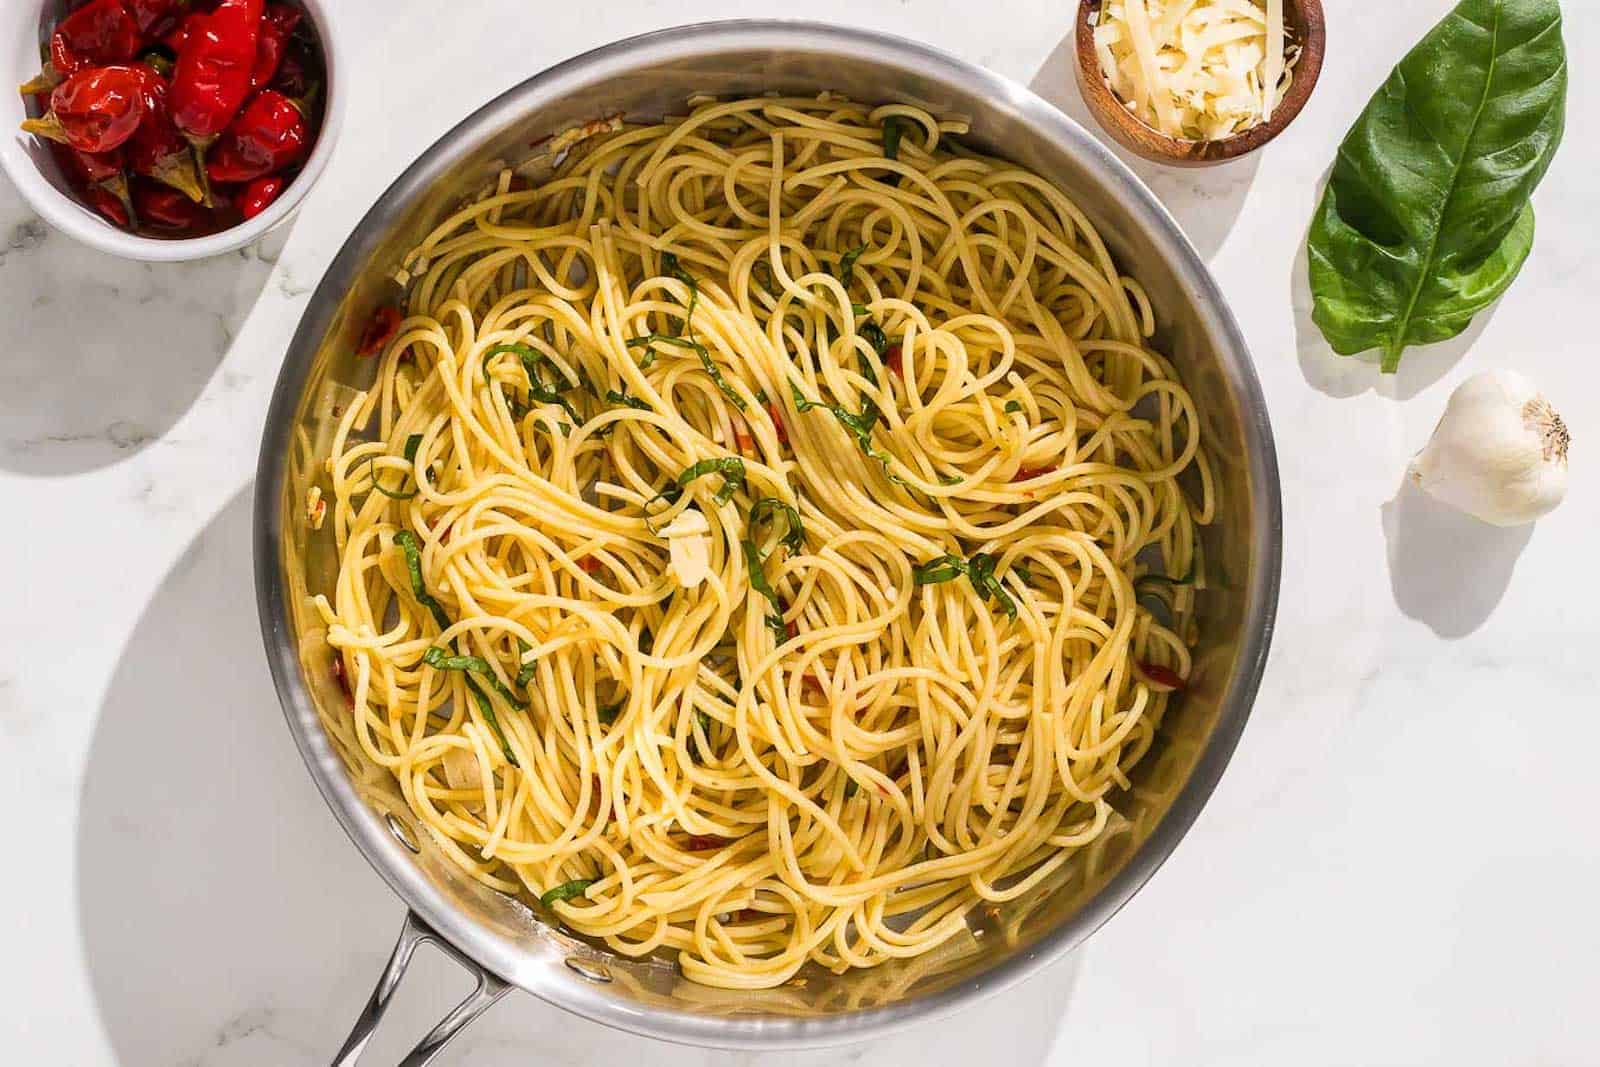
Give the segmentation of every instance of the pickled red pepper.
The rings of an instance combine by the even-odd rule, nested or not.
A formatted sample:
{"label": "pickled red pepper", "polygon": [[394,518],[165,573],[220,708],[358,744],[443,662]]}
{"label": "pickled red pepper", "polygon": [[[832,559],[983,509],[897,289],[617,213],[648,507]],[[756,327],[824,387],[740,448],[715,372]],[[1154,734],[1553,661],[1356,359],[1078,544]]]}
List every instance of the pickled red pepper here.
{"label": "pickled red pepper", "polygon": [[239,205],[241,213],[245,219],[250,219],[264,211],[278,196],[286,185],[286,179],[279,174],[255,179],[246,185],[239,199]]}
{"label": "pickled red pepper", "polygon": [[42,118],[24,120],[21,129],[66,144],[82,152],[101,153],[117,148],[132,137],[146,113],[145,74],[138,68],[127,64],[86,69],[70,77],[50,93],[50,109]]}
{"label": "pickled red pepper", "polygon": [[233,121],[207,155],[208,178],[215,183],[246,182],[296,164],[304,158],[309,138],[304,118],[299,107],[282,94],[270,89],[257,95]]}
{"label": "pickled red pepper", "polygon": [[121,0],[91,0],[86,4],[76,9],[58,24],[50,40],[50,65],[58,78],[64,78],[90,67],[122,63],[132,59],[141,44],[141,29]]}
{"label": "pickled red pepper", "polygon": [[224,0],[210,14],[198,19],[178,54],[168,104],[175,126],[199,150],[210,145],[240,110],[250,90],[250,77],[255,63],[258,34],[264,0]]}

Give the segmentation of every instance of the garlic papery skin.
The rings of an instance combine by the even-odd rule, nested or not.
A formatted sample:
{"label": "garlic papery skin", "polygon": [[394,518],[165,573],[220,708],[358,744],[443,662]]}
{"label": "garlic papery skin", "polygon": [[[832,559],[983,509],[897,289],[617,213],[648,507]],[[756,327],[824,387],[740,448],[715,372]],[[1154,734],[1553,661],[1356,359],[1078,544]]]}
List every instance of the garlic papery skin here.
{"label": "garlic papery skin", "polygon": [[1483,371],[1463,383],[1452,394],[1427,446],[1414,458],[1408,474],[1430,495],[1492,525],[1511,526],[1532,522],[1553,510],[1566,495],[1570,434],[1556,410],[1526,377],[1514,371]]}

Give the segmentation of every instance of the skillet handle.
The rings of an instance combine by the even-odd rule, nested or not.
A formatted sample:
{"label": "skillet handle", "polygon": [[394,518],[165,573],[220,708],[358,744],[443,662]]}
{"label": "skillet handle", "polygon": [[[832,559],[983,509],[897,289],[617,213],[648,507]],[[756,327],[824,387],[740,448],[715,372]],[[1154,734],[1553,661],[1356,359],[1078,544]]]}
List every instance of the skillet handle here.
{"label": "skillet handle", "polygon": [[426,1067],[456,1034],[498,1000],[511,988],[509,984],[483,968],[440,936],[413,912],[408,911],[398,941],[372,994],[344,1044],[332,1062],[331,1067],[354,1067],[371,1038],[399,984],[417,946],[424,943],[434,944],[477,978],[477,987],[424,1037],[398,1067]]}

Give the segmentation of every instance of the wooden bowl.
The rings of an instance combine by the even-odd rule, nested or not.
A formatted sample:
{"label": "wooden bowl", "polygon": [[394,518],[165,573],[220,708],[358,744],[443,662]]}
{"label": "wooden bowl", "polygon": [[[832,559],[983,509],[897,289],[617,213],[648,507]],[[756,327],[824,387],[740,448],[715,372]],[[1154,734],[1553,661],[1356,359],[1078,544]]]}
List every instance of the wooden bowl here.
{"label": "wooden bowl", "polygon": [[1097,121],[1116,142],[1139,156],[1158,163],[1182,167],[1212,166],[1242,157],[1272,140],[1295,119],[1315,87],[1322,67],[1327,39],[1321,0],[1283,0],[1286,29],[1302,49],[1290,89],[1267,122],[1220,140],[1196,141],[1171,137],[1144,123],[1127,108],[1107,84],[1093,40],[1093,17],[1098,14],[1102,0],[1080,0],[1076,30],[1077,78],[1083,98]]}

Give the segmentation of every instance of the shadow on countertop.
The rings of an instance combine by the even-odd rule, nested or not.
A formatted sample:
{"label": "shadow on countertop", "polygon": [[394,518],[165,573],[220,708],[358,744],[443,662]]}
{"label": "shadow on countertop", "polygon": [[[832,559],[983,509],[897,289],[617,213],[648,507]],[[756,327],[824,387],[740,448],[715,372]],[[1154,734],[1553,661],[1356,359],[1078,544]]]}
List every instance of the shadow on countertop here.
{"label": "shadow on countertop", "polygon": [[[101,1022],[121,1067],[257,1065],[319,1067],[329,1062],[369,995],[397,934],[404,909],[339,828],[306,771],[285,726],[263,655],[252,582],[251,487],[247,485],[201,532],[155,592],[117,663],[96,725],[82,787],[76,842],[76,893],[84,960]],[[1079,952],[1034,979],[958,1013],[867,1044],[828,1050],[764,1054],[716,1052],[649,1041],[587,1022],[521,993],[506,997],[453,1043],[436,1063],[481,1066],[646,1061],[666,1067],[833,1067],[841,1062],[951,1064],[992,1060],[1002,1046],[1008,1066],[1033,1067],[1046,1061],[1061,1032],[1082,956]],[[466,975],[433,949],[420,950],[362,1063],[393,1064],[472,986]]]}
{"label": "shadow on countertop", "polygon": [[1518,559],[1533,535],[1534,524],[1507,528],[1489,525],[1432,498],[1406,476],[1392,499],[1381,508],[1392,589],[1396,604],[1405,615],[1425,623],[1438,635],[1451,640],[1472,633],[1486,621],[1508,588]]}
{"label": "shadow on countertop", "polygon": [[1029,88],[1073,119],[1133,170],[1166,206],[1203,259],[1209,261],[1225,242],[1242,209],[1258,170],[1259,152],[1232,162],[1206,168],[1177,168],[1158,165],[1133,155],[1113,141],[1090,112],[1077,85],[1075,39],[1071,32],[1059,42],[1029,81]]}
{"label": "shadow on countertop", "polygon": [[16,324],[0,369],[0,469],[36,476],[77,474],[114,464],[160,438],[189,410],[217,369],[266,283],[293,223],[240,251],[196,262],[164,264],[119,259],[78,244],[34,215],[8,180],[0,176],[0,320]]}

